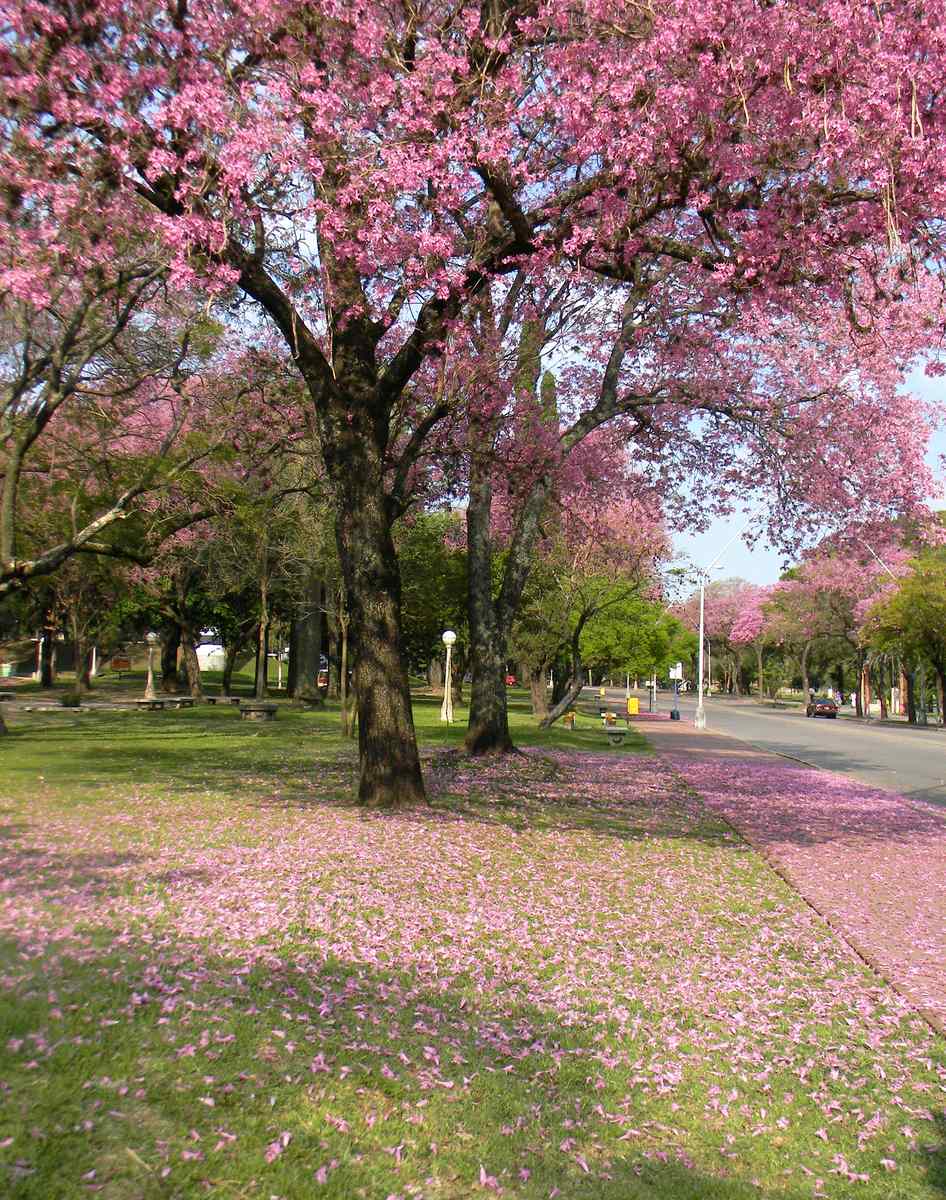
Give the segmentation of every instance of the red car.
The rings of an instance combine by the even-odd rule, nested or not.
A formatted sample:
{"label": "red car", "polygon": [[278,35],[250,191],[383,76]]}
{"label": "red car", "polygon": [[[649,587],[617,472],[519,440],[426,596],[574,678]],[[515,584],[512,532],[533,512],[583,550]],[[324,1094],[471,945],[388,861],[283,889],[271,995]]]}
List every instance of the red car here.
{"label": "red car", "polygon": [[505,682],[506,686],[515,686],[517,682],[516,676],[510,673],[505,676]]}
{"label": "red car", "polygon": [[827,697],[812,697],[806,707],[806,716],[810,717],[823,716],[831,718],[837,718],[839,709],[837,702],[833,698]]}

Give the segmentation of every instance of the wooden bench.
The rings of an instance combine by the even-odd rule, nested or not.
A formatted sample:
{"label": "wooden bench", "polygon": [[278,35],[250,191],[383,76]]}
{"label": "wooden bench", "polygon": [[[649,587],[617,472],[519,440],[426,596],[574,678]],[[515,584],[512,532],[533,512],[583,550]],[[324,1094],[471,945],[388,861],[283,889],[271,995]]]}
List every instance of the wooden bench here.
{"label": "wooden bench", "polygon": [[120,678],[122,672],[129,672],[131,669],[131,661],[129,657],[116,655],[111,658],[110,667]]}
{"label": "wooden bench", "polygon": [[154,711],[163,710],[165,703],[165,699],[137,699],[136,706],[140,709],[150,711]]}
{"label": "wooden bench", "polygon": [[194,707],[195,701],[193,697],[169,697],[166,701],[169,707],[177,709]]}
{"label": "wooden bench", "polygon": [[240,713],[241,719],[258,720],[275,720],[278,705],[274,703],[266,703],[242,702],[240,705]]}

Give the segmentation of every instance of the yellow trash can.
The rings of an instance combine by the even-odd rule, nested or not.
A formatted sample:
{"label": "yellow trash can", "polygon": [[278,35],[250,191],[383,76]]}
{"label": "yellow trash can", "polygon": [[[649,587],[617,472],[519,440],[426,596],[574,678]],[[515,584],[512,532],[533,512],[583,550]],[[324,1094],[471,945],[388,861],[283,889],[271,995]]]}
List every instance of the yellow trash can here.
{"label": "yellow trash can", "polygon": [[629,716],[639,715],[639,699],[636,697],[627,697],[627,712]]}

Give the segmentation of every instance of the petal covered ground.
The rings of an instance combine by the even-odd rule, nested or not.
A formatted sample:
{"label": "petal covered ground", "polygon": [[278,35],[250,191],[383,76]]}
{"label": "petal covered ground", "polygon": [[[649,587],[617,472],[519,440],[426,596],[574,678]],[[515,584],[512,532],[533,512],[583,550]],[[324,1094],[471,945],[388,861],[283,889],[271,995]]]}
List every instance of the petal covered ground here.
{"label": "petal covered ground", "polygon": [[[18,1195],[344,1197],[718,1197],[937,1197],[944,1178],[941,1118],[946,1084],[943,1043],[901,998],[864,967],[761,858],[650,755],[543,752],[485,766],[446,754],[429,766],[435,807],[379,817],[304,796],[299,779],[248,779],[240,794],[144,786],[65,800],[50,788],[7,807],[0,890],[4,1050],[0,1166]],[[350,767],[338,759],[320,773],[321,786]]]}
{"label": "petal covered ground", "polygon": [[870,962],[941,1029],[946,1029],[946,814],[926,805],[828,771],[818,770],[719,736],[702,733],[698,745],[684,728],[661,736],[659,743],[669,762],[706,802],[770,860],[820,913]]}

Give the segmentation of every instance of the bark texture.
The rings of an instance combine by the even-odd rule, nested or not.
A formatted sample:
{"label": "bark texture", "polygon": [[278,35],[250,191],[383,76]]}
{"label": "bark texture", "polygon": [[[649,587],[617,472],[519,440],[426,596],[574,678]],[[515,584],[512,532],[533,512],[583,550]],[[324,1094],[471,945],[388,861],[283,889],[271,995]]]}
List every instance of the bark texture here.
{"label": "bark texture", "polygon": [[549,709],[547,683],[546,685],[548,671],[544,664],[536,667],[529,667],[528,677],[533,714],[541,721],[548,715]]}
{"label": "bark texture", "polygon": [[509,730],[505,678],[507,634],[492,594],[492,544],[490,530],[492,491],[489,462],[476,453],[472,456],[470,491],[467,511],[468,583],[468,611],[472,672],[469,721],[465,742],[466,749],[470,754],[506,753],[514,749]]}
{"label": "bark texture", "polygon": [[179,625],[175,624],[166,629],[162,640],[161,653],[161,670],[162,678],[161,683],[162,691],[169,694],[177,694],[181,687],[181,681],[178,669],[178,656],[181,644],[181,631]]}

